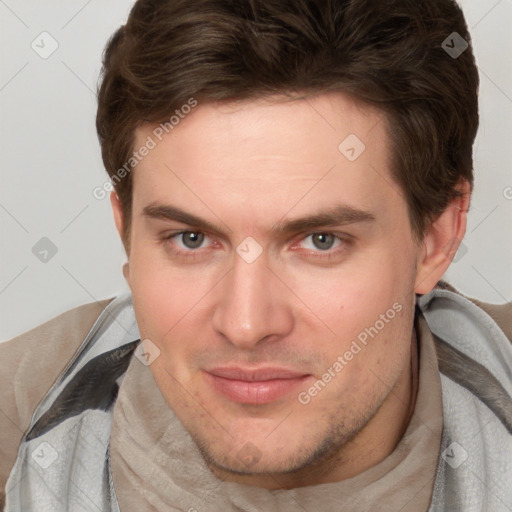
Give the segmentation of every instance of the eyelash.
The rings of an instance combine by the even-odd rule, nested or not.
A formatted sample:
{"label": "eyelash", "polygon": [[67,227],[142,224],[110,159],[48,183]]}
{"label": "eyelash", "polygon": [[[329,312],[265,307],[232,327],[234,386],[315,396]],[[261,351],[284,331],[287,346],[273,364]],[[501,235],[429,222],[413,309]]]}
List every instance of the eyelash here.
{"label": "eyelash", "polygon": [[[337,247],[323,251],[319,250],[315,251],[310,249],[309,256],[314,258],[328,260],[347,250],[354,242],[353,237],[345,234],[344,235],[326,231],[316,231],[303,236],[297,242],[302,242],[308,238],[319,234],[332,235],[339,244]],[[206,239],[210,237],[202,231],[184,230],[166,235],[161,238],[161,243],[168,244],[173,239],[188,233],[197,233],[204,234]],[[195,249],[183,250],[179,249],[177,250],[173,248],[172,251],[178,256],[182,258],[197,258],[201,249],[202,248]]]}

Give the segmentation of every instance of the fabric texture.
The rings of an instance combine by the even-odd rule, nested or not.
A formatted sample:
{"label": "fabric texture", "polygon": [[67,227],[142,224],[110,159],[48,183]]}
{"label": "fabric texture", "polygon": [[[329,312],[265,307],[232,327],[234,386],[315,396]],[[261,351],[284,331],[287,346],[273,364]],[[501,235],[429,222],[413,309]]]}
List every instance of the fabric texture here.
{"label": "fabric texture", "polygon": [[[441,454],[432,501],[432,511],[488,511],[505,512],[512,510],[512,433],[506,419],[512,417],[512,356],[511,341],[504,333],[510,329],[512,303],[501,308],[508,311],[508,325],[503,329],[481,308],[461,295],[448,290],[435,290],[419,299],[418,304],[422,309],[434,336],[441,337],[452,350],[447,352],[446,345],[438,349],[443,396],[444,427]],[[496,391],[496,383],[505,393],[500,397]]]}
{"label": "fabric texture", "polygon": [[29,424],[35,408],[54,383],[82,342],[91,328],[105,308],[114,299],[108,299],[83,305],[68,311],[37,327],[0,345],[0,511],[5,500],[5,483],[14,464],[21,439]]}

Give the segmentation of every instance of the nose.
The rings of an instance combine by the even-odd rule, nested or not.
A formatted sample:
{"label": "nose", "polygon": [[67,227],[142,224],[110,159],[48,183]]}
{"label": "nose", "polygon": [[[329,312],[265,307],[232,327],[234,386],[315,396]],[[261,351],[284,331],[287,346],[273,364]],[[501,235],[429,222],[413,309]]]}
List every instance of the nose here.
{"label": "nose", "polygon": [[218,289],[220,295],[214,311],[212,322],[214,330],[222,335],[231,343],[242,349],[251,350],[260,342],[273,340],[277,340],[288,334],[293,329],[293,319],[291,305],[287,303],[287,296],[286,289],[280,281],[268,267],[263,254],[255,261],[249,264],[236,254],[232,270],[226,275]]}

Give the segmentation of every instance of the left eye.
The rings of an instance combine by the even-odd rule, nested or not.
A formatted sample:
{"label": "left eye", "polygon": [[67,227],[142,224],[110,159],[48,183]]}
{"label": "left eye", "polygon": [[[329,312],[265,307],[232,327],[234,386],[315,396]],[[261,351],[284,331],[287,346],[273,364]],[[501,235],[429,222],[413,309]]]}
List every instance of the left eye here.
{"label": "left eye", "polygon": [[179,233],[173,236],[177,241],[179,245],[186,249],[196,249],[200,248],[206,238],[204,234],[205,233],[188,231],[186,232]]}
{"label": "left eye", "polygon": [[339,237],[331,233],[313,233],[303,239],[303,243],[306,249],[314,249],[322,251],[327,251],[334,248],[339,246],[342,243]]}

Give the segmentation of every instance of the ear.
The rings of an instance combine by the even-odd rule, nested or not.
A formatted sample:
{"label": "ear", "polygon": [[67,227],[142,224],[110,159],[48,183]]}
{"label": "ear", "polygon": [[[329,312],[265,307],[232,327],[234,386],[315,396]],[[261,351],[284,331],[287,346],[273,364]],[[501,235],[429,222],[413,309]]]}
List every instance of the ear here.
{"label": "ear", "polygon": [[110,194],[110,200],[112,208],[116,228],[121,239],[123,238],[124,228],[124,218],[121,203],[119,198],[116,192],[112,191]]}
{"label": "ear", "polygon": [[418,260],[415,287],[415,294],[425,294],[430,292],[437,284],[450,265],[466,232],[467,214],[471,192],[471,187],[468,181],[462,180],[457,188],[463,195],[452,200],[448,206],[430,226],[422,242],[421,252]]}
{"label": "ear", "polygon": [[[124,217],[120,199],[119,198],[115,191],[112,191],[110,195],[110,200],[112,208],[116,228],[126,250],[126,245],[124,242]],[[123,266],[123,274],[128,284],[130,284],[129,277],[129,263],[125,263]]]}

